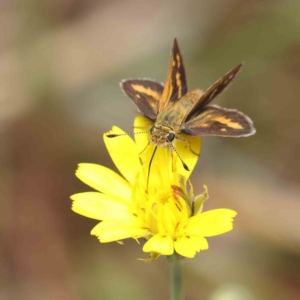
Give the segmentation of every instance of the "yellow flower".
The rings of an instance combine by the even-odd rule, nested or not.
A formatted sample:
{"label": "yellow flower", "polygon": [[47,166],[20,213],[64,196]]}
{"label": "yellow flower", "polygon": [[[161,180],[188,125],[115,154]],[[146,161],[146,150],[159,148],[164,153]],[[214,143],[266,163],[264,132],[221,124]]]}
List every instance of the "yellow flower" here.
{"label": "yellow flower", "polygon": [[[92,229],[91,234],[97,236],[101,243],[120,241],[127,238],[145,238],[146,242],[143,247],[143,252],[150,252],[152,260],[161,255],[171,255],[175,252],[185,257],[194,257],[198,251],[208,249],[207,237],[218,235],[230,231],[233,227],[233,219],[236,215],[235,211],[223,208],[202,212],[203,203],[209,197],[206,186],[203,194],[194,197],[192,184],[187,190],[186,184],[190,173],[184,169],[179,158],[171,149],[158,147],[149,170],[149,163],[155,147],[148,142],[149,134],[137,134],[137,132],[148,131],[154,123],[139,115],[135,121],[136,143],[127,135],[108,139],[104,134],[104,141],[111,157],[123,177],[104,166],[86,163],[80,164],[76,172],[76,176],[85,183],[97,191],[81,193],[71,196],[73,203],[72,208],[75,212],[87,217],[102,221]],[[176,140],[175,147],[181,158],[192,171],[199,157],[192,152],[200,153],[201,138],[183,135],[182,138],[190,142]],[[118,134],[124,133],[120,128],[113,127],[112,132]]]}

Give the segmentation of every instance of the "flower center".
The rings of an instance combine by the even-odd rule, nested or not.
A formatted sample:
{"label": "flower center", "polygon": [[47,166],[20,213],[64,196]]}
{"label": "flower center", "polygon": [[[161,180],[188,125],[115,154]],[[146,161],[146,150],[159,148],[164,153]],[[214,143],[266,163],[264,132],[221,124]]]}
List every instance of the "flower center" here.
{"label": "flower center", "polygon": [[174,201],[173,195],[172,191],[161,191],[163,192],[158,192],[155,197],[157,202],[157,204],[161,204],[163,205],[169,202],[170,201]]}
{"label": "flower center", "polygon": [[[182,220],[183,214],[187,214],[187,211],[185,207],[185,202],[181,199],[177,199],[174,197],[174,193],[171,187],[169,188],[171,189],[163,191],[159,191],[153,195],[148,199],[147,207],[145,211],[145,221],[149,229],[153,234],[157,233],[174,235],[178,225]],[[187,217],[186,215],[184,219]]]}

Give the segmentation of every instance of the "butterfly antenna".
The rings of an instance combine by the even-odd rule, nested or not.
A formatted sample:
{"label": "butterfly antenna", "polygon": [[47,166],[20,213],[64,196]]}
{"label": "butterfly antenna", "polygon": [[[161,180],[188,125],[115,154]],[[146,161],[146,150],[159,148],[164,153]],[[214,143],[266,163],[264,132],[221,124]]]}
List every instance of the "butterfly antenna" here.
{"label": "butterfly antenna", "polygon": [[128,135],[129,136],[134,136],[136,134],[149,134],[149,131],[146,131],[142,132],[130,133],[114,134],[108,134],[105,136],[109,138],[113,138],[115,137]]}
{"label": "butterfly antenna", "polygon": [[157,146],[156,146],[152,154],[149,164],[148,172],[147,177],[147,185],[146,192],[148,192],[149,179],[150,175],[150,171],[153,159],[155,154],[157,150]]}
{"label": "butterfly antenna", "polygon": [[183,166],[186,171],[190,171],[188,167],[184,162],[175,148],[172,143],[173,142],[169,142],[172,148],[179,158]]}

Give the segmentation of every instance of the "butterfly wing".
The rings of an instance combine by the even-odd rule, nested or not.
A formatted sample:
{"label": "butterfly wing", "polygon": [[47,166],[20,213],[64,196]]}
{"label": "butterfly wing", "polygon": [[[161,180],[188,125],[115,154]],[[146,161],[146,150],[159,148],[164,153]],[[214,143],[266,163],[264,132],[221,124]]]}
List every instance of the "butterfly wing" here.
{"label": "butterfly wing", "polygon": [[181,54],[178,46],[177,39],[174,39],[169,66],[166,83],[163,92],[162,96],[159,103],[159,112],[163,110],[167,105],[175,102],[179,100],[183,96],[187,93],[187,87],[185,71],[183,63]]}
{"label": "butterfly wing", "polygon": [[252,135],[255,133],[255,129],[251,120],[249,117],[238,111],[233,109],[227,109],[221,108],[217,106],[207,106],[198,116],[184,124],[181,132],[197,136],[211,136],[234,137],[244,137]]}
{"label": "butterfly wing", "polygon": [[192,119],[198,115],[202,111],[204,107],[208,104],[216,97],[222,93],[233,81],[243,65],[243,63],[241,63],[225,75],[206,90],[199,100],[187,116],[186,121],[188,121]]}
{"label": "butterfly wing", "polygon": [[159,101],[161,97],[164,88],[162,84],[148,79],[129,79],[121,81],[120,86],[124,92],[136,105],[141,113],[148,118],[155,121],[158,113]]}

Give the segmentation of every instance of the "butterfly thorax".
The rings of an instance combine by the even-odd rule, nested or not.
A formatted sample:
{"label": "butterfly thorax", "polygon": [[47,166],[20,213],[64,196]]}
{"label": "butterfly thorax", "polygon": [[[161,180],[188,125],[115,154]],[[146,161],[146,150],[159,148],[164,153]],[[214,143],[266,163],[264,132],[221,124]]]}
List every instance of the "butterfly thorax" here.
{"label": "butterfly thorax", "polygon": [[166,106],[157,116],[156,123],[161,124],[167,127],[174,129],[175,132],[179,131],[187,116],[195,104],[199,99],[201,95],[201,90],[196,90],[186,94],[178,101],[174,103],[173,102]]}
{"label": "butterfly thorax", "polygon": [[171,128],[160,124],[156,124],[156,125],[152,127],[150,133],[151,131],[150,139],[149,137],[150,142],[157,146],[161,147],[165,147],[169,145],[173,140],[175,137],[175,131]]}

